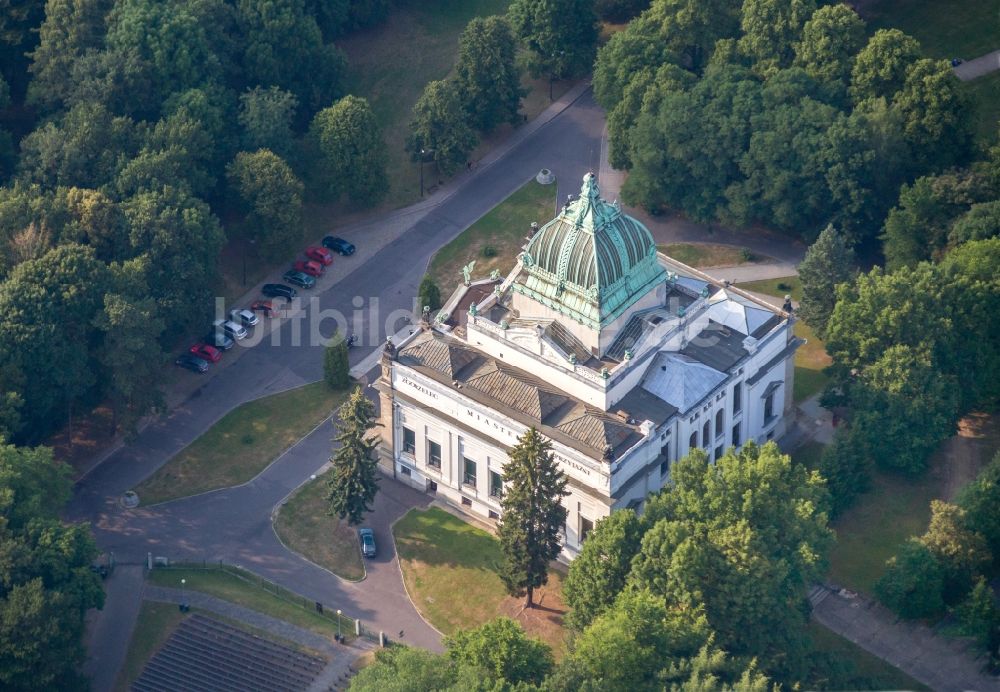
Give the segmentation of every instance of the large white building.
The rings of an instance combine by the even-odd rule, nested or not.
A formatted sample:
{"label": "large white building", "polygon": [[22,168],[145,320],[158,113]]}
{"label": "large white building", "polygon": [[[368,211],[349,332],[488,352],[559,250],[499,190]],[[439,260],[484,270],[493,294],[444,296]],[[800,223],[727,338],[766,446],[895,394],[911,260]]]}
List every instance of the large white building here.
{"label": "large white building", "polygon": [[498,519],[501,478],[508,448],[532,425],[551,440],[555,455],[569,481],[563,557],[572,558],[595,521],[622,507],[640,508],[648,493],[658,490],[669,479],[671,465],[694,448],[703,448],[714,461],[729,447],[779,437],[792,402],[793,355],[801,341],[793,336],[791,315],[658,253],[651,235],[642,224],[601,199],[593,174],[586,175],[580,195],[531,238],[507,278],[477,282],[459,289],[438,316],[401,343],[387,346],[379,382],[382,416],[380,464],[384,471],[483,519]]}

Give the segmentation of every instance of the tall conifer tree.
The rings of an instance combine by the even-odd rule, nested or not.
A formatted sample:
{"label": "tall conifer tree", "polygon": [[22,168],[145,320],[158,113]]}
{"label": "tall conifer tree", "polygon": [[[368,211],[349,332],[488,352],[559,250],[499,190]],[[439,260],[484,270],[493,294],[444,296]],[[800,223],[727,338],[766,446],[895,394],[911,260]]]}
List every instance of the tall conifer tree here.
{"label": "tall conifer tree", "polygon": [[332,456],[333,470],[329,480],[327,498],[330,513],[342,519],[346,518],[351,525],[358,525],[370,509],[378,489],[377,464],[372,454],[377,444],[377,438],[368,436],[368,432],[376,425],[374,404],[363,393],[361,388],[357,387],[338,411],[338,435],[334,438],[340,445]]}
{"label": "tall conifer tree", "polygon": [[527,595],[526,607],[533,607],[533,590],[547,583],[549,563],[559,555],[561,543],[561,531],[567,517],[567,511],[561,502],[561,498],[569,494],[566,490],[567,480],[558,467],[551,450],[551,443],[540,435],[536,429],[531,428],[519,438],[518,443],[510,450],[508,463],[503,467],[504,493],[501,503],[503,514],[497,527],[504,559],[500,575],[510,595],[517,596]]}

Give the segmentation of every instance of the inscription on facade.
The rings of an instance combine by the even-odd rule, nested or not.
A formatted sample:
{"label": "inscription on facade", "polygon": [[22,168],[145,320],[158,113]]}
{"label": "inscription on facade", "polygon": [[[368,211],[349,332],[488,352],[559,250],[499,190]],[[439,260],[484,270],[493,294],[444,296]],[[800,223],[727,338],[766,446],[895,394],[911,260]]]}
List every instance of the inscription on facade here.
{"label": "inscription on facade", "polygon": [[438,399],[439,397],[438,393],[410,379],[405,376],[401,376],[401,383],[406,385],[427,396],[434,399]]}

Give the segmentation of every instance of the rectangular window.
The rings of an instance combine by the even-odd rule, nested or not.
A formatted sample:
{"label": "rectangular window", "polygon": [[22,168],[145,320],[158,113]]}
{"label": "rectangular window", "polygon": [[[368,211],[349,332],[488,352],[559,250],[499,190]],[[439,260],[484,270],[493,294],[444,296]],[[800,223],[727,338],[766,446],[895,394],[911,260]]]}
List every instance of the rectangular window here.
{"label": "rectangular window", "polygon": [[491,471],[490,474],[490,482],[489,493],[491,497],[500,498],[503,492],[502,477],[499,473]]}
{"label": "rectangular window", "polygon": [[589,534],[593,529],[593,522],[590,520],[581,516],[580,519],[580,543],[582,544]]}
{"label": "rectangular window", "polygon": [[477,471],[476,462],[467,458],[464,458],[464,478],[463,480],[464,484],[475,487],[477,478]]}
{"label": "rectangular window", "polygon": [[428,452],[427,463],[429,467],[440,469],[441,465],[441,445],[432,441],[428,441]]}
{"label": "rectangular window", "polygon": [[724,450],[723,445],[720,445],[715,448],[714,457],[716,461],[723,456]]}
{"label": "rectangular window", "polygon": [[742,383],[735,385],[733,392],[733,413],[734,415],[740,412],[742,404],[741,401]]}
{"label": "rectangular window", "polygon": [[438,488],[438,484],[434,481],[429,481],[428,487],[428,491],[431,492],[436,492]]}
{"label": "rectangular window", "polygon": [[499,515],[496,511],[492,510],[488,510],[488,515],[490,519],[495,520],[499,520],[500,516]]}
{"label": "rectangular window", "polygon": [[769,423],[774,416],[773,408],[774,398],[773,392],[766,397],[764,407],[764,420],[765,424]]}
{"label": "rectangular window", "polygon": [[415,432],[409,428],[403,427],[403,452],[413,455],[415,454]]}
{"label": "rectangular window", "polygon": [[666,459],[661,462],[659,467],[660,477],[662,478],[666,476],[669,470],[669,463]]}
{"label": "rectangular window", "polygon": [[400,473],[403,475],[408,477],[411,476],[411,469],[407,466],[404,465],[400,465]]}
{"label": "rectangular window", "polygon": [[463,506],[472,507],[472,500],[463,496],[461,499],[461,502]]}
{"label": "rectangular window", "polygon": [[733,447],[739,447],[741,443],[740,436],[740,424],[735,424],[732,429],[732,439],[731,443]]}

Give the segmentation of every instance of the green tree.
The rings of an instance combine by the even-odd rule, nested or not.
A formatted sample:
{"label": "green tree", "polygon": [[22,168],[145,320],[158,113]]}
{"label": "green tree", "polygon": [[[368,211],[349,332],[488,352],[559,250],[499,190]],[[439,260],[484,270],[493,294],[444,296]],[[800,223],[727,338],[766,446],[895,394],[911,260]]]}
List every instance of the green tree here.
{"label": "green tree", "polygon": [[324,378],[328,386],[332,389],[345,389],[350,383],[350,367],[348,357],[348,347],[343,338],[339,338],[326,346],[324,353]]}
{"label": "green tree", "polygon": [[265,89],[259,86],[240,95],[240,106],[238,120],[242,130],[240,141],[243,149],[249,151],[268,149],[287,160],[293,150],[294,144],[293,123],[298,103],[294,94],[274,86]]}
{"label": "green tree", "polygon": [[310,127],[310,134],[316,148],[317,156],[315,175],[322,189],[329,198],[345,193],[356,203],[366,206],[377,204],[388,192],[385,145],[375,116],[366,100],[355,96],[347,96],[328,108],[317,113]]}
{"label": "green tree", "polygon": [[220,81],[231,71],[229,66],[234,20],[231,7],[222,0],[122,0],[114,3],[107,20],[106,46],[116,55],[127,56],[131,63],[129,74],[130,112],[147,116],[157,114],[161,104],[169,95],[207,83]]}
{"label": "green tree", "polygon": [[141,148],[135,156],[121,167],[114,183],[120,198],[128,197],[144,190],[157,190],[167,186],[182,188],[196,196],[206,197],[216,184],[219,162],[214,160],[215,148],[210,134],[201,123],[182,110],[160,120],[147,132]]}
{"label": "green tree", "polygon": [[302,200],[304,186],[291,169],[278,155],[264,148],[252,153],[240,152],[227,168],[227,176],[231,187],[238,197],[246,214],[244,223],[248,234],[256,243],[262,254],[269,257],[287,257],[295,242],[302,236]]}
{"label": "green tree", "polygon": [[609,609],[597,616],[575,639],[569,662],[583,671],[583,678],[599,685],[588,689],[641,690],[662,689],[665,678],[672,681],[684,677],[685,669],[689,670],[689,662],[708,641],[710,633],[703,615],[670,608],[662,597],[643,590],[623,591]]}
{"label": "green tree", "polygon": [[502,123],[518,124],[521,120],[519,112],[521,99],[524,93],[520,85],[520,76],[515,64],[517,46],[509,24],[503,16],[471,19],[460,37],[458,57],[455,68],[455,84],[470,122],[477,130],[489,132]]}
{"label": "green tree", "polygon": [[815,241],[808,249],[798,269],[802,287],[802,297],[797,314],[822,338],[834,307],[836,298],[836,285],[851,281],[856,273],[856,262],[853,251],[844,238],[830,223],[820,234]]}
{"label": "green tree", "polygon": [[155,296],[165,323],[164,339],[168,340],[201,327],[209,316],[217,278],[216,265],[224,240],[224,235],[217,219],[206,204],[184,191],[168,186],[158,190],[143,191],[123,202],[129,233],[130,244],[137,256],[145,256],[148,260],[147,279],[151,295]]}
{"label": "green tree", "polygon": [[940,564],[930,549],[916,539],[912,538],[901,546],[899,553],[886,562],[886,570],[874,587],[875,593],[886,606],[901,617],[910,619],[932,617],[943,611],[944,603],[942,599],[943,581],[943,572]]}
{"label": "green tree", "polygon": [[677,463],[671,470],[672,484],[648,500],[643,519],[648,526],[630,576],[631,585],[664,597],[668,607],[690,610],[703,607],[710,627],[718,636],[718,644],[729,653],[755,656],[768,663],[780,660],[800,645],[805,618],[802,606],[807,588],[825,572],[825,552],[833,540],[825,511],[829,499],[820,474],[793,463],[773,442],[759,448],[750,441],[737,452],[731,450],[711,465],[699,449]]}
{"label": "green tree", "polygon": [[985,577],[980,577],[967,597],[955,611],[966,634],[973,636],[982,647],[990,641],[992,633],[1000,626],[1000,611],[996,604],[992,589]]}
{"label": "green tree", "polygon": [[919,539],[935,556],[942,568],[944,585],[942,595],[946,604],[953,605],[962,599],[971,589],[976,578],[982,574],[991,561],[992,556],[985,538],[967,527],[965,510],[959,506],[935,499],[930,501],[931,518],[927,532]]}
{"label": "green tree", "polygon": [[636,16],[649,7],[651,0],[595,0],[595,10],[601,19],[607,21],[617,23],[624,23]]}
{"label": "green tree", "polygon": [[105,31],[104,18],[111,4],[106,0],[48,0],[45,4],[45,19],[39,29],[39,43],[32,53],[30,70],[32,77],[27,93],[27,101],[46,112],[54,111],[64,104],[73,89],[71,81],[73,63],[88,50],[100,48]]}
{"label": "green tree", "polygon": [[909,144],[914,160],[923,165],[939,169],[952,165],[962,165],[968,161],[973,151],[973,103],[970,96],[961,89],[961,84],[946,60],[921,59],[909,66],[903,86],[893,97],[892,105],[902,115],[904,140]]}
{"label": "green tree", "polygon": [[436,691],[453,689],[457,676],[454,664],[445,656],[422,649],[404,646],[381,649],[376,652],[374,662],[360,671],[351,679],[350,688],[352,692],[410,692],[414,690]]}
{"label": "green tree", "polygon": [[735,37],[739,31],[741,3],[733,0],[712,0],[700,2],[696,0],[658,0],[644,16],[658,24],[658,38],[679,57],[678,65],[698,73],[704,68],[718,40]]}
{"label": "green tree", "polygon": [[533,427],[519,437],[518,443],[508,451],[509,462],[503,466],[504,495],[501,499],[502,514],[497,530],[503,554],[500,576],[509,594],[513,596],[527,595],[526,607],[533,607],[533,590],[547,583],[549,563],[557,557],[561,548],[561,533],[568,513],[561,500],[569,494],[566,490],[567,480],[560,470],[551,449],[551,444]]}
{"label": "green tree", "polygon": [[850,90],[855,103],[868,99],[880,97],[892,98],[904,85],[910,66],[922,57],[921,47],[915,39],[897,29],[879,29],[856,55],[852,69]]}
{"label": "green tree", "polygon": [[239,134],[232,125],[237,116],[237,95],[231,90],[218,84],[209,84],[173,94],[163,104],[163,115],[166,122],[197,123],[197,140],[182,139],[180,143],[189,148],[196,146],[205,148],[198,156],[212,176],[219,174],[239,149]]}
{"label": "green tree", "polygon": [[508,15],[515,34],[525,45],[528,51],[526,62],[530,74],[536,78],[546,76],[559,79],[581,75],[590,71],[594,63],[598,39],[598,24],[593,0],[514,0],[508,10]]}
{"label": "green tree", "polygon": [[814,0],[745,0],[742,6],[741,19],[742,37],[738,40],[741,52],[751,58],[755,64],[755,71],[763,75],[768,75],[777,69],[789,66],[795,54],[795,43],[801,35],[803,27],[817,9]]}
{"label": "green tree", "polygon": [[843,4],[823,6],[815,11],[803,27],[800,40],[795,45],[795,64],[804,68],[808,74],[820,81],[837,87],[838,91],[846,90],[849,84],[855,56],[865,43],[865,24],[851,6]]}
{"label": "green tree", "polygon": [[460,630],[444,640],[451,659],[460,665],[472,667],[484,671],[495,680],[502,680],[510,685],[526,684],[539,685],[547,676],[555,665],[551,650],[544,642],[527,637],[519,624],[509,618],[498,617],[474,629]]}
{"label": "green tree", "polygon": [[128,233],[124,215],[120,206],[109,198],[105,193],[95,190],[71,187],[56,189],[53,201],[53,214],[63,217],[63,223],[58,232],[59,243],[76,243],[93,247],[96,257],[106,262],[124,259],[129,252]]}
{"label": "green tree", "polygon": [[614,33],[598,51],[592,80],[595,98],[600,105],[609,111],[621,101],[625,90],[638,73],[645,70],[654,71],[664,64],[675,59],[674,53],[660,40],[658,23],[647,12],[631,22],[621,31]]}
{"label": "green tree", "polygon": [[0,540],[7,556],[0,574],[0,686],[7,690],[76,689],[84,687],[85,683],[78,671],[84,660],[82,640],[85,614],[88,609],[102,607],[104,598],[99,579],[88,567],[98,554],[87,524],[66,525],[59,516],[70,496],[71,486],[67,467],[56,463],[48,448],[18,448],[10,445],[0,447]]}
{"label": "green tree", "polygon": [[998,452],[986,466],[982,468],[976,478],[962,489],[958,498],[958,504],[965,510],[966,524],[969,529],[983,536],[993,557],[994,565],[1000,564],[1000,452]]}
{"label": "green tree", "polygon": [[243,76],[247,85],[276,86],[294,93],[305,110],[311,113],[342,95],[342,77],[346,70],[346,61],[336,46],[323,44],[321,31],[314,18],[306,13],[304,0],[236,0],[238,33],[243,37]]}
{"label": "green tree", "polygon": [[34,48],[38,40],[38,28],[44,19],[45,0],[4,0],[0,5],[0,61],[0,75],[5,81],[14,86],[17,93],[23,93],[26,82],[27,56]]}
{"label": "green tree", "polygon": [[421,310],[425,307],[429,307],[432,312],[439,310],[442,306],[442,302],[439,288],[430,275],[425,275],[422,280],[418,289],[418,305]]}
{"label": "green tree", "polygon": [[639,520],[631,509],[615,511],[609,516],[600,520],[584,542],[579,554],[572,563],[563,585],[563,597],[571,610],[565,620],[572,629],[581,630],[613,604],[616,598],[625,586],[633,558],[639,550],[642,532]]}
{"label": "green tree", "polygon": [[336,440],[339,445],[335,450],[331,459],[333,467],[328,484],[327,498],[330,513],[348,521],[352,526],[361,523],[366,512],[370,511],[378,489],[377,466],[373,454],[378,444],[377,438],[368,435],[376,423],[374,404],[366,397],[360,387],[356,387],[339,409]]}
{"label": "green tree", "polygon": [[468,124],[460,96],[453,82],[443,80],[429,82],[414,106],[409,126],[410,132],[406,146],[414,161],[433,161],[444,174],[451,175],[468,161],[469,154],[478,144],[477,136]]}
{"label": "green tree", "polygon": [[956,246],[971,241],[984,240],[1000,236],[1000,199],[995,201],[974,204],[961,216],[954,221],[948,236],[949,245]]}
{"label": "green tree", "polygon": [[819,466],[820,473],[826,481],[830,495],[831,509],[831,516],[836,517],[852,504],[857,496],[869,489],[871,482],[871,465],[866,448],[859,442],[850,428],[841,428],[834,436],[833,441],[822,450]]}
{"label": "green tree", "polygon": [[134,260],[120,265],[112,266],[116,291],[104,294],[104,308],[94,319],[102,334],[99,359],[104,369],[103,380],[111,398],[113,414],[112,430],[123,429],[128,439],[136,436],[138,424],[147,413],[165,410],[165,402],[161,388],[163,355],[158,342],[164,327],[155,298],[149,296],[145,278],[147,269],[143,260]]}
{"label": "green tree", "polygon": [[93,250],[77,245],[67,244],[48,251],[42,257],[19,264],[0,287],[0,371],[20,373],[20,387],[15,389],[23,400],[22,412],[27,430],[27,439],[36,439],[49,432],[54,424],[68,419],[71,423],[74,404],[96,384],[94,359],[91,350],[97,338],[97,330],[92,326],[96,315],[102,308],[103,295],[109,284],[107,267],[94,256]]}

